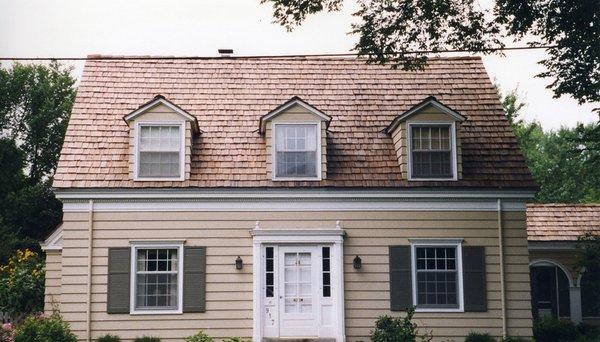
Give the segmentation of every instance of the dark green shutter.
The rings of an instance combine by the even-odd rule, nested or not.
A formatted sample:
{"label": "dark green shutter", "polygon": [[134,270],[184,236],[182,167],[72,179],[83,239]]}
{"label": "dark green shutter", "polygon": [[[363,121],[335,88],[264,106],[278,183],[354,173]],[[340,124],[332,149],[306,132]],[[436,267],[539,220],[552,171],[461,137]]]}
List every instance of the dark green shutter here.
{"label": "dark green shutter", "polygon": [[403,311],[413,306],[412,293],[411,251],[411,246],[390,246],[389,250],[390,292],[390,305],[391,311]]}
{"label": "dark green shutter", "polygon": [[485,252],[485,248],[481,246],[462,246],[462,252],[463,268],[464,310],[468,312],[482,312],[487,311],[487,296],[486,275]]}
{"label": "dark green shutter", "polygon": [[206,271],[206,247],[184,247],[184,259],[183,292],[183,312],[205,312]]}
{"label": "dark green shutter", "polygon": [[108,274],[107,297],[107,313],[111,314],[126,313],[130,313],[130,261],[131,251],[129,247],[121,247],[117,248],[109,248],[108,259]]}

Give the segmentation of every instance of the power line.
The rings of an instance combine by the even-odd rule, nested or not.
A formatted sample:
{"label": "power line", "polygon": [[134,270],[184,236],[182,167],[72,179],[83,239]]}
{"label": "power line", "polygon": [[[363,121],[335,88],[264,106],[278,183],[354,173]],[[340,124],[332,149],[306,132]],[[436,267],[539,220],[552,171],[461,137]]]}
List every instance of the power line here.
{"label": "power line", "polygon": [[[104,60],[199,60],[221,58],[244,58],[249,59],[272,58],[316,57],[341,57],[358,56],[358,53],[323,53],[321,54],[304,54],[260,55],[236,56],[142,56],[114,56],[92,55],[85,57],[0,57],[0,61],[4,60],[21,61],[41,61],[46,60],[69,61]],[[432,50],[421,50],[392,53],[386,53],[386,55],[417,54],[457,53],[467,53],[509,51],[524,50],[547,49],[557,47],[554,45],[546,45],[544,46],[520,46],[512,47],[490,48],[476,50],[462,49]]]}

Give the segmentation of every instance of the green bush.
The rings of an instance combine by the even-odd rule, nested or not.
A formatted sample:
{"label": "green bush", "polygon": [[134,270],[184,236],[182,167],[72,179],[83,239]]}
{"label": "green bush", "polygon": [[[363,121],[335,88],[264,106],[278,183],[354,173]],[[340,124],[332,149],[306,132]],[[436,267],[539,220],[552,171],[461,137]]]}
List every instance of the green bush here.
{"label": "green bush", "polygon": [[526,338],[518,337],[507,337],[502,341],[505,342],[531,342],[531,340]]}
{"label": "green bush", "polygon": [[107,334],[103,336],[102,336],[97,339],[96,338],[96,342],[121,342],[121,338],[115,335]]}
{"label": "green bush", "polygon": [[465,340],[465,342],[495,342],[495,339],[488,333],[473,332],[469,332]]}
{"label": "green bush", "polygon": [[134,339],[134,342],[161,342],[160,338],[156,337],[142,336],[144,337],[138,337]]}
{"label": "green bush", "polygon": [[536,342],[560,342],[575,341],[580,336],[577,327],[572,322],[548,316],[537,319],[534,323],[533,330],[534,337]]}
{"label": "green bush", "polygon": [[201,331],[196,334],[185,338],[185,342],[213,342],[213,339],[202,331]]}
{"label": "green bush", "polygon": [[393,317],[385,315],[378,318],[375,324],[375,328],[371,333],[371,340],[374,342],[396,342],[400,341],[405,342],[415,342],[418,338],[422,341],[430,341],[432,338],[430,334],[419,335],[417,324],[412,322],[412,318],[414,314],[414,308],[408,309],[405,317]]}
{"label": "green bush", "polygon": [[54,314],[50,316],[44,316],[42,313],[37,315],[29,316],[17,327],[14,337],[14,342],[47,342],[51,341],[70,342],[77,342],[77,338],[70,330],[69,324],[67,322],[63,321],[59,314]]}
{"label": "green bush", "polygon": [[245,340],[239,337],[232,337],[230,338],[224,339],[223,342],[253,342],[250,340]]}
{"label": "green bush", "polygon": [[15,254],[11,257],[5,265],[0,265],[0,311],[5,312],[18,324],[22,319],[28,315],[43,309],[44,297],[44,287],[45,275],[44,260],[37,253],[27,250],[17,250]]}

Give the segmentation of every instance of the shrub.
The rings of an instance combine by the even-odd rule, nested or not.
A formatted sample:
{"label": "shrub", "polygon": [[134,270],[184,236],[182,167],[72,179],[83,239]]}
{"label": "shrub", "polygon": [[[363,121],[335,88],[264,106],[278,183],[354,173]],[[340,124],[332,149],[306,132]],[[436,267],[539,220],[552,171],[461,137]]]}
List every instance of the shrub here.
{"label": "shrub", "polygon": [[414,308],[408,308],[405,318],[397,317],[393,317],[385,315],[378,318],[375,324],[375,328],[371,333],[371,340],[374,342],[396,342],[400,341],[405,342],[416,342],[418,337],[422,341],[430,341],[431,337],[430,334],[419,335],[417,324],[412,322],[412,318],[414,314]]}
{"label": "shrub", "polygon": [[0,326],[0,342],[13,342],[14,328],[14,326],[10,323],[5,323]]}
{"label": "shrub", "polygon": [[97,339],[96,338],[96,342],[121,342],[121,338],[115,335],[107,334],[103,336],[102,336]]}
{"label": "shrub", "polygon": [[533,330],[534,337],[536,342],[558,342],[575,341],[579,336],[577,328],[572,322],[548,316],[537,319],[534,323]]}
{"label": "shrub", "polygon": [[43,309],[44,297],[44,283],[45,277],[44,260],[38,254],[27,249],[23,250],[17,250],[15,255],[11,257],[6,265],[0,265],[0,310],[8,314],[14,321],[19,322],[26,316],[32,313]]}
{"label": "shrub", "polygon": [[42,314],[33,315],[26,318],[18,327],[15,332],[14,338],[14,342],[46,342],[50,341],[71,342],[77,342],[77,338],[70,330],[69,324],[63,320],[59,314],[55,313],[50,316],[46,316]]}
{"label": "shrub", "polygon": [[531,342],[531,340],[526,338],[518,337],[507,337],[502,341],[505,342]]}
{"label": "shrub", "polygon": [[196,334],[185,338],[185,342],[213,342],[213,339],[203,332],[201,331]]}
{"label": "shrub", "polygon": [[142,336],[144,337],[139,337],[134,339],[134,342],[161,342],[160,338],[156,337]]}
{"label": "shrub", "polygon": [[495,342],[495,339],[488,333],[473,332],[469,332],[465,340],[465,342]]}

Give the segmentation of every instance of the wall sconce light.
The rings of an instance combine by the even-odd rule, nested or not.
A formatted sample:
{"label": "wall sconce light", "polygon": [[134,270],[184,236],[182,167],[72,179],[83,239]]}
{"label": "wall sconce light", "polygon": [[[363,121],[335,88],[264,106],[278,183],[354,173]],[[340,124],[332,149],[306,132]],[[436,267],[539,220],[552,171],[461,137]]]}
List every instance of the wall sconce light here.
{"label": "wall sconce light", "polygon": [[241,257],[239,256],[238,256],[235,261],[235,267],[237,270],[241,270],[243,267],[243,261]]}
{"label": "wall sconce light", "polygon": [[353,260],[353,268],[356,269],[361,269],[362,266],[362,262],[361,258],[357,255]]}

